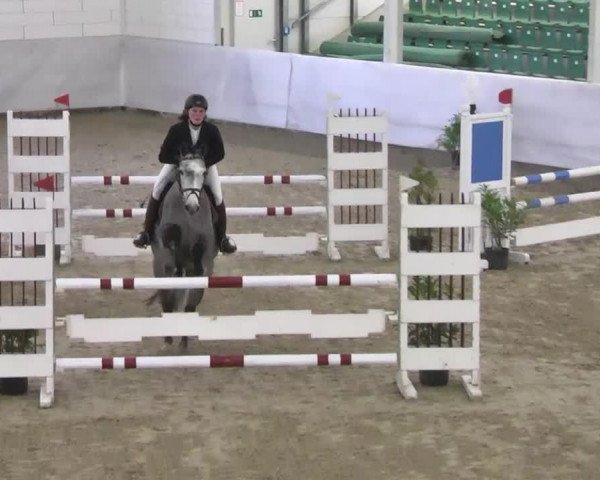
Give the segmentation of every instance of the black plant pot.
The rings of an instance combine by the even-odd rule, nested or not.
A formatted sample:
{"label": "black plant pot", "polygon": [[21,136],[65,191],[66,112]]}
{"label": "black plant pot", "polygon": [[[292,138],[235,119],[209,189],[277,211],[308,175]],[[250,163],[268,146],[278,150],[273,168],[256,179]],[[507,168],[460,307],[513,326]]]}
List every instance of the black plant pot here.
{"label": "black plant pot", "polygon": [[488,268],[491,270],[505,270],[508,268],[509,258],[509,248],[500,248],[486,247],[484,251],[485,251],[485,257],[488,262]]}
{"label": "black plant pot", "polygon": [[419,370],[419,379],[421,384],[425,386],[430,386],[434,387],[439,386],[446,386],[449,381],[449,370]]}
{"label": "black plant pot", "polygon": [[0,394],[13,396],[26,394],[28,390],[28,377],[18,377],[16,378],[4,378],[0,379]]}
{"label": "black plant pot", "polygon": [[409,242],[410,250],[415,251],[424,251],[428,252],[432,250],[432,237],[429,235],[409,235]]}

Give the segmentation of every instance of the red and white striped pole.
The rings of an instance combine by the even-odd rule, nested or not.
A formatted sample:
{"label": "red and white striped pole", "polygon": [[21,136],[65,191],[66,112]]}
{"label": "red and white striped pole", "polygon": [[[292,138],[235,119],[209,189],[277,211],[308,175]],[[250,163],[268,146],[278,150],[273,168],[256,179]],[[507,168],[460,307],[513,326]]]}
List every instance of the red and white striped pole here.
{"label": "red and white striped pole", "polygon": [[55,283],[56,289],[69,290],[92,290],[96,289],[105,290],[162,289],[248,288],[301,287],[315,286],[320,287],[349,286],[365,287],[382,286],[397,287],[397,274],[364,273],[363,274],[333,274],[299,275],[247,276],[176,277],[102,278],[56,278]]}
{"label": "red and white striped pole", "polygon": [[[326,206],[281,206],[279,207],[227,207],[226,210],[227,215],[233,217],[255,217],[278,216],[324,215],[326,214]],[[144,217],[146,208],[105,209],[76,209],[72,210],[72,218],[125,218]]]}
{"label": "red and white striped pole", "polygon": [[207,355],[203,356],[111,357],[83,358],[56,358],[56,369],[62,370],[86,369],[90,370],[113,369],[145,369],[168,368],[216,368],[239,367],[285,367],[318,366],[380,365],[395,365],[397,361],[397,353],[344,353],[340,354],[281,354],[259,355]]}
{"label": "red and white striped pole", "polygon": [[[221,183],[233,185],[263,184],[267,185],[312,184],[324,184],[327,178],[323,175],[236,175],[232,176],[220,176]],[[71,176],[71,185],[102,185],[106,186],[119,185],[153,185],[156,177],[152,176],[115,175],[106,175],[102,176]]]}

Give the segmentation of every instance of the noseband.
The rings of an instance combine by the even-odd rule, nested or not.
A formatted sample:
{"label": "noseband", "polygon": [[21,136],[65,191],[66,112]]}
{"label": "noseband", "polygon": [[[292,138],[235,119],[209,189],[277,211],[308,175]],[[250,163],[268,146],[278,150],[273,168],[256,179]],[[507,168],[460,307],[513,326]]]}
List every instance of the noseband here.
{"label": "noseband", "polygon": [[[204,181],[201,188],[197,188],[193,187],[189,188],[182,188],[181,182],[180,175],[177,175],[177,184],[183,196],[187,193],[190,195],[195,195],[198,201],[199,204],[201,200],[201,194],[203,190],[204,186]],[[206,175],[206,170],[203,174],[203,177],[207,176]]]}

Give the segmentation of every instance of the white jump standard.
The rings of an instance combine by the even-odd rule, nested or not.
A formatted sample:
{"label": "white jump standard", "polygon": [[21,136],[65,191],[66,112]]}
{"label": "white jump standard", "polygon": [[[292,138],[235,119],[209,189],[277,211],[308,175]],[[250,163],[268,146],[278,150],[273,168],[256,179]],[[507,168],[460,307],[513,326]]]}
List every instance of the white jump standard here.
{"label": "white jump standard", "polygon": [[[348,152],[336,152],[328,148],[328,175],[251,175],[221,176],[222,183],[236,185],[262,184],[267,185],[316,184],[325,187],[328,200],[326,205],[267,207],[227,207],[227,216],[238,217],[322,216],[327,218],[327,231],[322,233],[309,232],[305,235],[289,237],[266,237],[260,234],[231,235],[238,245],[238,252],[259,253],[281,255],[302,254],[319,250],[319,240],[326,239],[328,256],[335,261],[340,259],[339,252],[335,246],[335,242],[380,242],[375,248],[376,254],[382,258],[389,258],[388,234],[387,179],[388,158],[386,133],[387,121],[384,115],[341,117],[331,114],[328,121],[328,144],[335,135],[378,135],[380,139],[381,151],[373,152],[354,151]],[[69,143],[70,137],[68,112],[64,112],[62,120],[48,119],[21,119],[8,112],[8,159],[9,197],[16,201],[51,196],[54,200],[58,218],[64,218],[64,224],[56,228],[56,244],[61,247],[60,263],[70,263],[73,242],[71,220],[89,218],[132,218],[145,215],[145,208],[94,208],[72,209],[71,187],[79,185],[147,185],[154,182],[155,176],[106,175],[98,176],[70,176]],[[81,240],[82,250],[86,253],[115,256],[144,255],[144,250],[133,249],[126,243],[132,239],[99,238],[84,234]],[[58,137],[62,142],[64,154],[44,156],[16,153],[12,147],[20,137]],[[381,186],[367,185],[340,185],[332,180],[336,172],[353,170],[380,176]],[[379,208],[381,212],[376,219],[361,219],[339,224],[335,219],[335,209],[340,208]],[[36,188],[43,191],[35,191],[21,182],[20,192],[14,178],[22,174],[27,174]]]}
{"label": "white jump standard", "polygon": [[[53,403],[55,370],[88,369],[242,366],[361,365],[398,365],[397,384],[400,391],[406,398],[415,398],[417,393],[408,376],[409,371],[432,370],[469,370],[461,379],[470,398],[481,396],[479,366],[479,283],[480,261],[478,250],[459,252],[413,252],[408,249],[408,230],[414,228],[468,228],[477,239],[481,212],[478,193],[474,195],[475,204],[457,205],[408,205],[407,195],[403,192],[400,213],[400,274],[341,274],[172,278],[53,278],[53,209],[50,198],[45,210],[21,211],[0,211],[0,231],[34,233],[45,240],[45,258],[0,258],[0,281],[44,281],[46,288],[46,305],[0,307],[0,329],[46,329],[46,352],[42,354],[17,354],[0,357],[0,378],[38,376],[47,379],[40,393],[40,406],[49,407]],[[298,354],[246,356],[242,355],[183,357],[56,358],[53,351],[54,321],[54,289],[115,289],[284,287],[399,287],[400,307],[398,353],[315,355]],[[145,318],[119,319],[88,319],[80,315],[67,318],[67,331],[75,337],[93,342],[134,341],[147,337],[177,333],[197,334],[199,338],[249,338],[262,334],[308,334],[316,338],[362,337],[385,329],[386,312],[375,310],[365,314],[339,314],[313,315],[311,311],[289,312],[256,312],[255,316],[202,317],[194,313],[165,315],[157,320]],[[426,275],[469,275],[473,277],[472,299],[432,300],[408,299],[408,277]],[[408,345],[407,330],[409,324],[438,322],[471,323],[472,337],[470,345],[447,348],[416,348]]]}
{"label": "white jump standard", "polygon": [[[484,184],[491,188],[510,196],[514,187],[534,184],[568,180],[596,175],[600,175],[600,166],[595,166],[515,177],[511,178],[512,95],[510,90],[505,90],[499,94],[499,102],[504,104],[502,112],[470,115],[467,111],[461,114],[461,143],[460,192],[468,196],[471,192],[476,191]],[[511,247],[519,247],[600,234],[600,216],[518,229]],[[532,199],[516,203],[522,208],[533,209],[600,200],[600,191],[585,192]],[[510,258],[521,263],[528,263],[530,259],[528,254],[510,250]]]}

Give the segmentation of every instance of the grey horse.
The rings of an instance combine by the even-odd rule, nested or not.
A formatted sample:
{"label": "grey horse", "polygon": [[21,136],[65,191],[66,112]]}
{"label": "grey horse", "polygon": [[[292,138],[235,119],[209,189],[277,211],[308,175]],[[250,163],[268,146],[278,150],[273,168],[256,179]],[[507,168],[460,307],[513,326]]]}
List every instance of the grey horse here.
{"label": "grey horse", "polygon": [[[175,180],[162,201],[159,216],[152,237],[153,269],[155,277],[182,277],[209,276],[213,274],[214,260],[218,253],[216,244],[211,201],[204,186],[204,177],[207,169],[203,158],[199,153],[190,153],[181,156]],[[159,297],[163,312],[194,312],[204,296],[204,289],[164,289],[156,292],[146,303],[150,304]],[[181,348],[187,348],[187,337],[182,337],[180,344]],[[172,337],[165,337],[165,342],[170,345],[173,341]]]}

